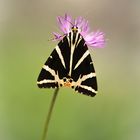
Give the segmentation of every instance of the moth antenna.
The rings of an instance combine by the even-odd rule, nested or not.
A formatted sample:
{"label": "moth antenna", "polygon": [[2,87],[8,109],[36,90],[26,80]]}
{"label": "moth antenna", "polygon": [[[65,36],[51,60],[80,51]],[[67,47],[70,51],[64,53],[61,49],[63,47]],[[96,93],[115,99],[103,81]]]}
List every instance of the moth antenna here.
{"label": "moth antenna", "polygon": [[65,18],[64,19],[69,22],[73,27],[74,25],[74,24]]}

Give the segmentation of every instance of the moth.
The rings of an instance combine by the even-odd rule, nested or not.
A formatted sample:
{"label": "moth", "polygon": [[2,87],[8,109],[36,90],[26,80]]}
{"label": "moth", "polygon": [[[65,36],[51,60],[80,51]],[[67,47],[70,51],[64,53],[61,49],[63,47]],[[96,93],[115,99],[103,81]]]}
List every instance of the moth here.
{"label": "moth", "polygon": [[[97,93],[97,82],[96,75],[92,59],[90,53],[88,49],[87,44],[92,42],[95,46],[98,42],[98,45],[102,45],[104,40],[103,35],[104,34],[97,35],[96,37],[100,37],[100,42],[96,40],[97,43],[93,43],[95,42],[95,37],[93,37],[90,39],[85,37],[84,33],[89,29],[83,29],[87,27],[86,21],[81,20],[81,18],[79,18],[72,23],[71,24],[71,19],[69,16],[65,15],[65,17],[59,17],[58,20],[60,24],[61,28],[64,33],[63,37],[62,35],[55,34],[56,40],[59,40],[59,42],[56,46],[53,51],[50,55],[45,64],[44,64],[37,80],[37,84],[39,88],[54,88],[65,87],[69,87],[75,90],[76,92],[84,94],[92,97],[96,95]],[[85,31],[80,31],[83,30]],[[95,36],[95,32],[94,35]]]}

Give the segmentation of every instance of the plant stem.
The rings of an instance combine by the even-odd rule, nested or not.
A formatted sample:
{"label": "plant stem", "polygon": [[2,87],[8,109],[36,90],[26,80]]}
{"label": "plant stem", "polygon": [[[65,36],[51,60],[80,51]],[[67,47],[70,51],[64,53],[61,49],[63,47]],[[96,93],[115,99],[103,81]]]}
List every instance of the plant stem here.
{"label": "plant stem", "polygon": [[43,133],[42,140],[45,140],[47,137],[48,128],[51,117],[53,109],[56,99],[59,89],[60,88],[56,88],[53,95],[49,109],[46,120],[44,129]]}

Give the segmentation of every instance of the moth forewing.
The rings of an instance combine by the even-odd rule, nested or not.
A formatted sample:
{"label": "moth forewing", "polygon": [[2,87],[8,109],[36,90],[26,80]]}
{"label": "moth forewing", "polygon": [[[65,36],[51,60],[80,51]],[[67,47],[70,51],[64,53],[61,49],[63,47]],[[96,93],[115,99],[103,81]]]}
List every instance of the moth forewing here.
{"label": "moth forewing", "polygon": [[52,87],[53,88],[57,88],[61,86],[69,87],[73,88],[80,93],[91,96],[95,96],[97,92],[97,84],[95,71],[94,69],[92,60],[87,46],[84,39],[83,38],[80,33],[76,32],[72,30],[70,33],[65,36],[64,37],[58,44],[55,48],[46,62],[43,67],[38,78],[37,83],[40,88],[48,88]]}

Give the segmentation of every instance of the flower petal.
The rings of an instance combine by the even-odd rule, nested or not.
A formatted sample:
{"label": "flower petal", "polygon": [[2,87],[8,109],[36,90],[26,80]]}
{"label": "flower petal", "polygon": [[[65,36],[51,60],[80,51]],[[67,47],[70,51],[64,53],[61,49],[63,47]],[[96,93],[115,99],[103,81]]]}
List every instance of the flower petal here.
{"label": "flower petal", "polygon": [[59,41],[63,39],[63,36],[58,33],[54,32],[53,33],[54,37],[53,41]]}
{"label": "flower petal", "polygon": [[75,24],[74,25],[78,27],[80,30],[81,28],[81,32],[80,32],[82,36],[84,36],[88,33],[89,29],[88,21],[87,21],[83,18],[82,17],[78,17],[77,19],[76,17]]}
{"label": "flower petal", "polygon": [[85,23],[83,25],[81,33],[83,36],[84,38],[85,34],[86,36],[89,31],[89,26],[88,21],[85,21]]}
{"label": "flower petal", "polygon": [[74,24],[74,25],[78,27],[79,26],[80,26],[83,19],[82,17],[79,17],[75,19]]}
{"label": "flower petal", "polygon": [[[65,35],[66,35],[71,31],[73,26],[79,27],[78,28],[79,33],[83,36],[83,37],[87,45],[91,46],[92,47],[99,48],[103,48],[105,45],[105,39],[104,35],[105,36],[103,32],[98,31],[89,33],[89,25],[87,20],[86,20],[82,17],[81,16],[76,18],[75,20],[72,20],[71,16],[70,16],[66,14],[65,13],[64,17],[60,16],[57,17],[57,20],[61,30],[64,34]],[[62,40],[64,36],[57,33],[53,33],[55,37],[54,40]]]}
{"label": "flower petal", "polygon": [[65,34],[69,33],[71,28],[71,19],[72,21],[71,17],[66,14],[65,15],[64,17],[58,16],[57,19],[59,25],[62,32]]}
{"label": "flower petal", "polygon": [[91,32],[90,34],[86,35],[84,39],[85,39],[87,45],[97,48],[103,48],[105,45],[105,40],[104,36],[105,36],[103,32],[97,31],[95,32]]}

